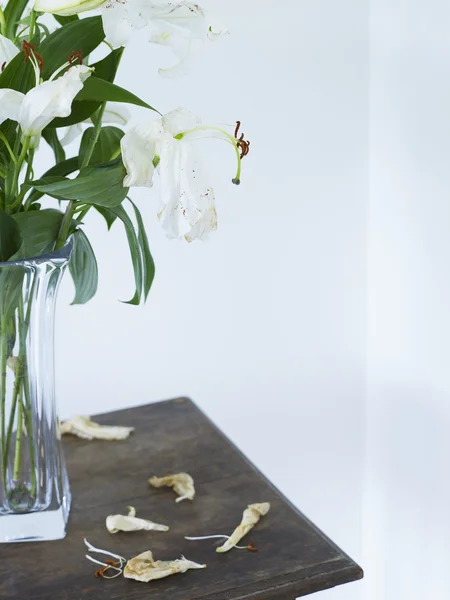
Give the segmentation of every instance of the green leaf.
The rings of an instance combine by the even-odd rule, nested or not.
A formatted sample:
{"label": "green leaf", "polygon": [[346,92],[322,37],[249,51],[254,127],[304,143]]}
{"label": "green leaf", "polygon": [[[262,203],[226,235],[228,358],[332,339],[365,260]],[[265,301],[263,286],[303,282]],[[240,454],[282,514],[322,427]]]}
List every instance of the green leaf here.
{"label": "green leaf", "polygon": [[19,22],[24,11],[30,0],[13,0],[8,2],[4,10],[4,14],[7,25],[7,37],[14,38]]}
{"label": "green leaf", "polygon": [[[51,123],[51,127],[64,127],[85,121],[91,117],[95,112],[101,106],[102,102],[97,100],[89,101],[80,101],[74,100],[72,104],[72,109],[71,114],[67,117],[54,119]],[[123,51],[123,47],[113,51],[100,61],[90,66],[95,69],[90,78],[97,77],[113,83]]]}
{"label": "green leaf", "polygon": [[[42,176],[41,180],[44,179],[49,182],[50,182],[50,178],[59,178],[59,180],[79,169],[78,168],[78,157],[72,157],[57,164],[52,167]],[[27,202],[33,203],[40,199],[45,194],[35,189],[31,193]],[[28,189],[34,188],[32,184],[22,184]]]}
{"label": "green leaf", "polygon": [[89,66],[94,69],[93,76],[100,78],[111,83],[114,81],[118,68],[124,49],[125,48],[118,48],[109,53],[108,55],[99,61]]}
{"label": "green leaf", "polygon": [[[13,315],[13,312],[17,307],[22,294],[22,290],[23,280],[25,276],[25,271],[20,268],[4,268],[0,269],[0,307],[1,313],[4,318]],[[11,345],[9,340],[7,344]]]}
{"label": "green leaf", "polygon": [[35,189],[58,199],[79,201],[88,204],[110,207],[120,205],[125,198],[128,192],[128,188],[123,187],[123,182],[126,172],[124,167],[121,161],[116,161],[108,165],[96,166],[90,166],[81,170],[78,176],[74,179],[61,178],[49,180],[46,178],[30,183]]}
{"label": "green leaf", "polygon": [[77,14],[67,16],[63,16],[54,14],[53,16],[57,22],[61,25],[65,25],[68,23],[75,21],[79,18]]}
{"label": "green leaf", "polygon": [[22,212],[12,215],[18,226],[23,240],[20,250],[15,254],[15,258],[34,258],[44,253],[52,251],[57,238],[63,216],[63,213],[55,209],[46,209],[38,211],[32,211]]}
{"label": "green leaf", "polygon": [[95,16],[73,21],[68,23],[54,32],[40,44],[38,51],[44,59],[44,66],[42,72],[42,77],[46,79],[51,76],[53,72],[65,63],[74,52],[81,52],[82,56],[86,57],[101,44],[105,37],[100,16]]}
{"label": "green leaf", "polygon": [[141,303],[142,295],[146,299],[153,281],[155,272],[155,265],[151,254],[145,229],[141,214],[132,201],[131,203],[135,213],[137,224],[137,234],[133,224],[128,214],[122,206],[107,208],[97,209],[104,217],[110,227],[116,218],[121,220],[125,228],[133,266],[136,290],[134,295],[127,303],[137,305]]}
{"label": "green leaf", "polygon": [[95,206],[95,209],[102,215],[106,222],[108,230],[110,230],[117,217],[106,208],[100,207],[102,206]]}
{"label": "green leaf", "polygon": [[[122,130],[116,127],[108,126],[101,129],[100,133],[92,154],[89,164],[94,165],[102,164],[110,162],[120,149],[120,142],[125,133]],[[84,132],[80,146],[79,155],[79,163],[82,164],[88,147],[92,137],[95,133],[95,127],[90,127]]]}
{"label": "green leaf", "polygon": [[71,113],[68,117],[60,118],[55,118],[51,123],[51,127],[57,128],[61,127],[65,127],[83,122],[90,118],[100,106],[102,102],[79,102],[75,100],[72,103],[72,109]]}
{"label": "green leaf", "polygon": [[76,101],[102,101],[100,102],[112,101],[133,104],[139,106],[158,112],[157,110],[130,92],[114,84],[97,77],[89,77],[85,82],[83,88],[76,97]]}
{"label": "green leaf", "polygon": [[75,297],[72,304],[83,304],[89,301],[95,295],[98,285],[98,269],[95,254],[87,237],[82,230],[77,230],[74,235],[74,247],[69,265],[69,269],[75,286]]}
{"label": "green leaf", "polygon": [[141,300],[143,284],[143,264],[141,254],[141,250],[138,237],[133,224],[130,218],[122,206],[113,207],[105,208],[103,212],[108,212],[121,220],[124,225],[126,233],[132,261],[136,288],[134,296],[130,300],[125,302],[126,303],[134,305],[139,305]]}
{"label": "green leaf", "polygon": [[25,62],[25,54],[21,52],[8,63],[3,71],[0,75],[0,88],[7,88],[26,93],[32,88],[35,83],[35,76],[30,62]]}
{"label": "green leaf", "polygon": [[128,198],[134,209],[135,214],[138,227],[138,238],[142,254],[143,266],[143,283],[144,299],[146,300],[155,276],[155,265],[152,257],[144,224],[141,214],[137,207],[130,198]]}
{"label": "green leaf", "polygon": [[79,169],[78,162],[78,157],[71,157],[73,158],[66,159],[50,168],[43,176],[43,178],[47,177],[56,176],[62,176],[64,177],[74,172]]}
{"label": "green leaf", "polygon": [[56,129],[52,128],[46,127],[42,132],[43,137],[52,149],[54,153],[55,159],[57,163],[64,161],[66,157],[64,149],[56,133]]}
{"label": "green leaf", "polygon": [[0,262],[5,262],[18,252],[22,244],[22,238],[19,227],[14,219],[4,211],[0,209]]}

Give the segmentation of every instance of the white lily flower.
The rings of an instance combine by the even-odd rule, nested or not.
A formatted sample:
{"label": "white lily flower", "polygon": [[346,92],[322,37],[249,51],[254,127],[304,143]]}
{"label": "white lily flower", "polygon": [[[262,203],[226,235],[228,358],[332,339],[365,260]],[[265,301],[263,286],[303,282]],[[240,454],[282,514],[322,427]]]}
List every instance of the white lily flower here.
{"label": "white lily flower", "polygon": [[11,119],[19,122],[23,133],[27,136],[38,136],[46,126],[56,117],[66,117],[70,115],[72,108],[72,101],[81,89],[86,78],[90,76],[92,69],[80,64],[70,68],[63,76],[53,80],[49,80],[37,85],[25,94],[5,88],[0,90],[0,123],[7,119]]}
{"label": "white lily flower", "polygon": [[200,119],[185,109],[177,109],[146,126],[140,125],[127,132],[121,141],[122,157],[127,173],[123,186],[152,186],[155,166],[160,175],[162,208],[158,215],[163,228],[169,238],[185,238],[188,242],[197,239],[206,239],[209,233],[217,228],[217,218],[213,188],[204,174],[197,157],[194,142],[203,138],[216,138],[224,140],[233,145],[237,159],[237,171],[232,183],[240,184],[241,158],[248,152],[249,143],[242,138],[237,138],[238,127],[234,137],[225,130],[217,127],[202,125]]}
{"label": "white lily flower", "polygon": [[0,34],[0,71],[5,67],[7,63],[11,61],[20,51],[12,41],[4,36]]}
{"label": "white lily flower", "polygon": [[40,12],[46,12],[61,15],[70,15],[91,10],[95,8],[101,7],[103,26],[107,41],[115,48],[127,45],[135,32],[149,26],[153,29],[150,39],[151,42],[170,47],[179,61],[172,68],[159,69],[160,74],[167,77],[175,77],[184,74],[190,61],[192,51],[197,42],[212,41],[221,36],[225,31],[213,21],[207,12],[197,4],[183,0],[176,2],[167,0],[154,2],[147,0],[106,0],[70,0],[36,0],[35,9]]}

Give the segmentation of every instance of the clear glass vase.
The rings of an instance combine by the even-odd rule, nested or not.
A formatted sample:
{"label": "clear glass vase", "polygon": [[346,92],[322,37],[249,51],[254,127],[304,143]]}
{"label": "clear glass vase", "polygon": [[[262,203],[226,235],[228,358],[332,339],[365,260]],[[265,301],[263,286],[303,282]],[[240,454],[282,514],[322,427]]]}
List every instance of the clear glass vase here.
{"label": "clear glass vase", "polygon": [[70,493],[67,474],[60,440],[55,402],[54,367],[54,326],[55,304],[59,285],[70,258],[72,245],[71,240],[61,250],[32,259],[0,263],[0,467],[1,471],[0,490],[0,542],[52,540],[64,538],[70,505]]}

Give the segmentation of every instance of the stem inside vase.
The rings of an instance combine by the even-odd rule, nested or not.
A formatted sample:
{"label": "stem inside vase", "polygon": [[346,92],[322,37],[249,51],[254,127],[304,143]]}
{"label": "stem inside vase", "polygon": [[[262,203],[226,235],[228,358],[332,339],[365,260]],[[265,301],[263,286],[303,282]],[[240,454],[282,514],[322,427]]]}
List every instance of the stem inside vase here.
{"label": "stem inside vase", "polygon": [[[0,264],[0,469],[0,542],[42,539],[57,539],[64,537],[70,500],[67,476],[58,432],[54,384],[54,313],[56,297],[60,281],[70,256],[70,247],[41,258]],[[52,518],[39,521],[39,516],[44,513]],[[54,522],[54,527],[47,525]]]}

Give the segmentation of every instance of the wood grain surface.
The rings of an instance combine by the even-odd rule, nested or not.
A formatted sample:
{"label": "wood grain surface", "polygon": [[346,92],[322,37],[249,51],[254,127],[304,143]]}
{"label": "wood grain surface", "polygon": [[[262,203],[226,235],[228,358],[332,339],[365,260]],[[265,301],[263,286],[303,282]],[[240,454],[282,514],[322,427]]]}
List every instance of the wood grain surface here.
{"label": "wood grain surface", "polygon": [[[0,545],[0,598],[36,600],[245,600],[289,600],[362,578],[362,569],[300,513],[271,485],[190,400],[182,398],[106,414],[94,419],[102,423],[134,426],[137,430],[128,440],[121,442],[86,441],[69,436],[63,438],[73,497],[68,536],[62,541]],[[92,544],[130,558],[146,550],[152,550],[155,559],[172,560],[184,555],[190,560],[207,564],[207,569],[191,571],[147,584],[125,579],[103,580],[94,577],[96,566],[86,560],[83,538],[87,538]],[[184,535],[198,536],[219,533],[230,534],[240,520],[244,509],[249,503],[271,502],[272,508],[248,536],[260,550],[256,553],[236,549],[224,554],[217,554],[214,549],[222,542],[214,540],[189,542]],[[169,532],[141,532],[109,534],[104,525],[108,514],[126,514],[127,505],[135,506],[138,516],[171,526]],[[175,502],[176,495],[169,488],[151,489],[147,477],[175,473],[185,470],[194,477],[197,494],[195,501]],[[336,509],[330,499],[330,510]]]}

